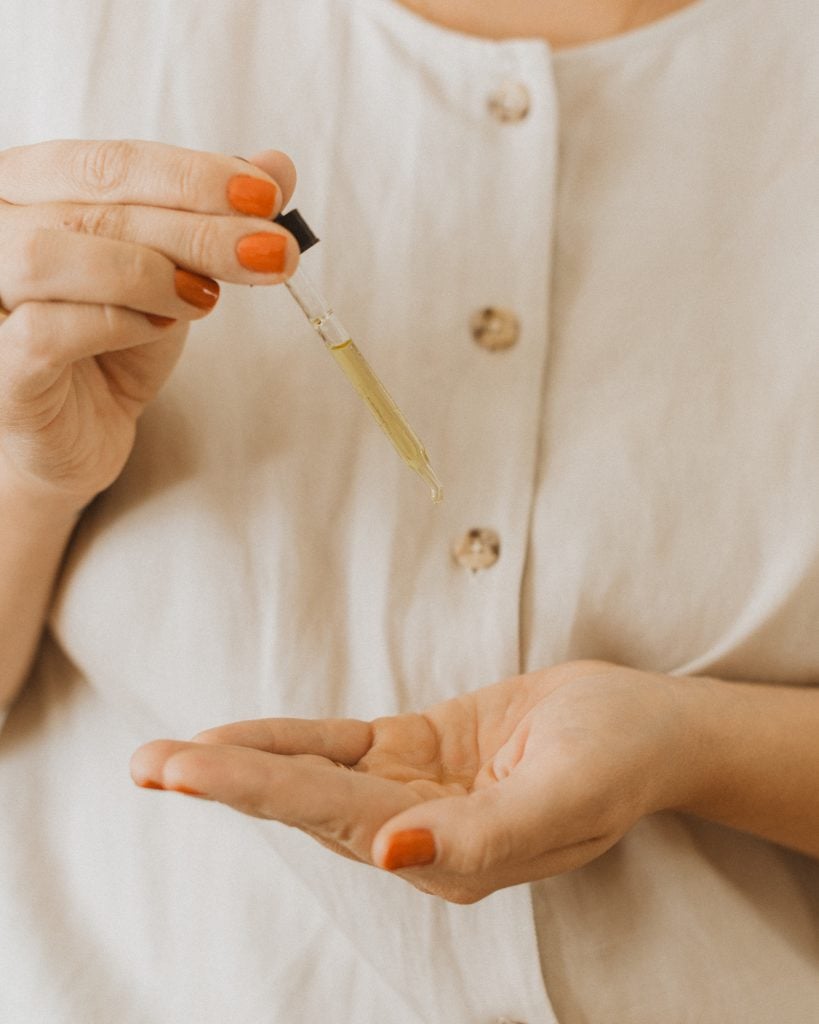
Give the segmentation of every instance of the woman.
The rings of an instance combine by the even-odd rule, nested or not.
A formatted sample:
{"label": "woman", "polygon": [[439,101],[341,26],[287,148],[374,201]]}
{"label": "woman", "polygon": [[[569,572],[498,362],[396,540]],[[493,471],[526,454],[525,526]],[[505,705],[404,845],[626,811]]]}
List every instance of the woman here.
{"label": "woman", "polygon": [[[4,1017],[42,1021],[382,1020],[403,1021],[807,1021],[817,1003],[817,725],[819,528],[816,524],[816,146],[818,16],[809,4],[788,0],[772,25],[760,0],[560,5],[352,2],[103,5],[92,13],[78,2],[48,6],[35,27],[21,9],[1,43],[6,118],[0,168],[2,423],[2,688],[13,705],[2,738],[6,890],[0,932],[16,967],[0,989]],[[268,220],[291,200],[295,171],[278,150],[241,160],[272,138],[299,166],[298,205],[325,241],[303,258],[427,444],[448,496],[433,508],[346,387],[285,292],[217,286],[280,283],[297,265],[296,243]],[[226,802],[249,815],[128,787],[126,763],[136,782]],[[156,141],[34,144],[65,137]],[[144,740],[207,731],[193,743]]]}

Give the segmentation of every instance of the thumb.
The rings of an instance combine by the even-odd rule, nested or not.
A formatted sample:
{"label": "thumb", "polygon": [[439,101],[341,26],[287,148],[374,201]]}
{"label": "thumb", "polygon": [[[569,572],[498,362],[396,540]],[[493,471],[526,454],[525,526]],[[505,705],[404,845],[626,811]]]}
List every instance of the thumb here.
{"label": "thumb", "polygon": [[292,196],[296,185],[297,175],[295,166],[289,156],[279,151],[273,150],[266,150],[252,156],[248,161],[260,168],[277,182],[282,192],[282,208],[286,207]]}
{"label": "thumb", "polygon": [[525,772],[518,772],[502,781],[466,795],[441,798],[419,804],[394,816],[381,827],[374,837],[371,850],[373,864],[392,871],[413,867],[432,866],[437,870],[467,877],[504,869],[537,856],[550,846],[548,814],[543,806],[543,794]]}

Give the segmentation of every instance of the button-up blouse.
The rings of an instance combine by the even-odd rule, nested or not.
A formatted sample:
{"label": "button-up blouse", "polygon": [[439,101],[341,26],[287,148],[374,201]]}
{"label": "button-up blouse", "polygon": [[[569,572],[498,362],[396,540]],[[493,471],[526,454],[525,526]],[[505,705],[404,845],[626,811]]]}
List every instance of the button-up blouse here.
{"label": "button-up blouse", "polygon": [[193,328],[181,366],[141,421],[135,450],[121,478],[87,510],[69,550],[35,672],[0,734],[0,1019],[38,1024],[263,1024],[389,1021],[393,1024],[659,1024],[807,1024],[819,1007],[819,866],[806,858],[722,827],[667,813],[644,820],[607,854],[572,874],[501,891],[471,907],[448,905],[385,873],[336,857],[281,824],[246,819],[217,805],[138,791],[128,778],[128,756],[141,741],[264,715],[371,717],[417,708],[516,673],[583,656],[664,672],[807,685],[819,683],[819,63],[819,6],[805,0],[705,0],[619,38],[555,53],[540,39],[489,41],[448,31],[387,0],[139,0],[6,1],[0,44],[0,148],[55,137],[135,137],[242,155],[273,146],[291,153],[301,173],[295,202],[323,240],[302,259],[425,443],[447,494],[440,507],[395,455],[284,289],[226,287],[216,312]]}

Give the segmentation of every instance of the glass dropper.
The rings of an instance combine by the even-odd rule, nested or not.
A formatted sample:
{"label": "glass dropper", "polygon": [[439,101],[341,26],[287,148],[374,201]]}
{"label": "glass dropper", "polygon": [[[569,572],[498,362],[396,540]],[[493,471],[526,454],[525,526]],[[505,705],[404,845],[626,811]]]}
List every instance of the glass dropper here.
{"label": "glass dropper", "polygon": [[[285,283],[291,294],[349,381],[358,393],[405,463],[419,475],[430,487],[433,502],[438,503],[443,499],[443,489],[431,465],[425,448],[382,383],[373,371],[353,341],[351,335],[303,269],[299,267]],[[297,210],[277,216],[276,221],[294,234],[302,253],[318,241]]]}

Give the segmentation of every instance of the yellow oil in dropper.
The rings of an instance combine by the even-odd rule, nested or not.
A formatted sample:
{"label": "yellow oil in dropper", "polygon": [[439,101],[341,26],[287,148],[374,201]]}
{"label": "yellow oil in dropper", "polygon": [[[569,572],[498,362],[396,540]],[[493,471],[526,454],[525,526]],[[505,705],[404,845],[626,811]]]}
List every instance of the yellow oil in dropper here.
{"label": "yellow oil in dropper", "polygon": [[352,340],[347,340],[329,349],[337,363],[366,404],[371,412],[391,441],[404,462],[429,484],[433,502],[437,503],[443,500],[443,489],[430,463],[426,450],[381,382],[371,368]]}
{"label": "yellow oil in dropper", "polygon": [[[322,339],[342,371],[363,400],[405,463],[429,485],[433,502],[437,503],[443,500],[443,489],[432,467],[426,450],[398,407],[356,346],[348,332],[323,297],[300,267],[285,283],[291,294]],[[303,252],[318,240],[295,209],[275,219],[293,233]]]}

